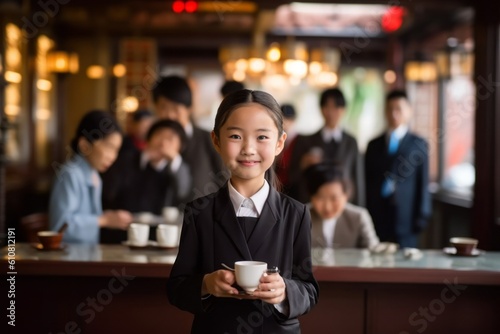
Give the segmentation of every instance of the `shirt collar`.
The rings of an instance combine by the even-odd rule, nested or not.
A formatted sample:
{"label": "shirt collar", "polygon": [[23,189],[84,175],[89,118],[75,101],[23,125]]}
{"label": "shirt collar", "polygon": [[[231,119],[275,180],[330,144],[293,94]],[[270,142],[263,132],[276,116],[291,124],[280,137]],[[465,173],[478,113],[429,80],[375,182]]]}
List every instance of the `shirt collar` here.
{"label": "shirt collar", "polygon": [[94,186],[95,179],[96,175],[100,180],[100,178],[97,172],[83,156],[79,154],[75,154],[72,158],[72,161],[69,163],[79,166],[82,171],[84,175],[85,180],[89,186]]}
{"label": "shirt collar", "polygon": [[393,131],[395,135],[398,140],[400,140],[407,134],[408,130],[408,126],[406,125],[400,125],[400,126],[393,130],[390,129],[387,135],[387,137],[388,139]]}
{"label": "shirt collar", "polygon": [[184,127],[184,132],[185,130],[186,135],[188,138],[192,138],[193,136],[194,131],[193,126],[193,125],[191,122],[189,123]]}
{"label": "shirt collar", "polygon": [[[270,191],[270,187],[268,182],[264,179],[264,185],[253,195],[249,199],[253,205],[253,210],[258,218],[261,214],[265,203],[268,197]],[[236,214],[238,217],[238,213],[243,203],[247,198],[240,194],[232,185],[229,179],[228,186],[230,199]]]}
{"label": "shirt collar", "polygon": [[[148,152],[143,151],[141,154],[140,163],[140,167],[141,169],[145,169],[147,165],[150,161],[150,159],[147,153]],[[151,164],[151,167],[157,171],[161,171],[167,166],[168,162],[166,159],[163,159],[156,165]]]}
{"label": "shirt collar", "polygon": [[321,132],[322,132],[322,137],[325,142],[329,142],[332,139],[336,141],[336,142],[340,142],[342,139],[342,130],[340,126],[335,127],[337,128],[331,129],[324,127]]}

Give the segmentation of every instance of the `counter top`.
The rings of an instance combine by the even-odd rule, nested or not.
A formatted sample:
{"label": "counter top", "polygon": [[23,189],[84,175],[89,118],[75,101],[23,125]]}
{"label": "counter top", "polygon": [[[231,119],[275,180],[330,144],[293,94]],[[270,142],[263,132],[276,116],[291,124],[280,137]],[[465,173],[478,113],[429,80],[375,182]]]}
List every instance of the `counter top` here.
{"label": "counter top", "polygon": [[[315,276],[318,281],[389,283],[442,283],[446,280],[460,279],[462,283],[485,285],[500,285],[500,252],[482,252],[478,257],[460,257],[446,254],[441,250],[422,250],[422,256],[417,259],[406,259],[401,251],[390,255],[373,255],[368,250],[352,249],[312,249],[312,258]],[[112,269],[118,270],[122,268],[132,275],[151,277],[168,277],[172,265],[175,261],[177,250],[147,249],[132,249],[123,245],[98,245],[68,244],[60,251],[41,251],[26,243],[18,243],[15,247],[15,265],[18,275],[33,275],[48,276],[52,275],[81,276],[109,276]],[[7,248],[2,248],[2,263],[8,260]]]}

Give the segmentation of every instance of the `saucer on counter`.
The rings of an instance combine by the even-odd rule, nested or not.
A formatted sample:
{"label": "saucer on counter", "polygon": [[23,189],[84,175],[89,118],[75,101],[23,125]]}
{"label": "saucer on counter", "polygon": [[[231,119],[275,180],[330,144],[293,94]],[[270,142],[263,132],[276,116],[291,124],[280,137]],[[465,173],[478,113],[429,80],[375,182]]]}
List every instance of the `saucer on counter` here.
{"label": "saucer on counter", "polygon": [[42,251],[61,251],[65,249],[66,248],[66,244],[60,244],[59,247],[55,248],[46,248],[40,243],[34,243],[30,245],[37,250]]}
{"label": "saucer on counter", "polygon": [[147,244],[144,246],[140,246],[132,245],[127,239],[126,241],[122,241],[122,245],[128,246],[130,249],[135,250],[156,250],[161,249],[166,250],[175,249],[178,247],[168,247],[159,245],[157,241],[155,241],[149,240]]}
{"label": "saucer on counter", "polygon": [[482,254],[484,254],[484,250],[474,249],[471,254],[457,254],[457,252],[456,248],[452,247],[445,247],[444,249],[443,247],[443,252],[448,255],[452,256],[463,257],[476,257]]}

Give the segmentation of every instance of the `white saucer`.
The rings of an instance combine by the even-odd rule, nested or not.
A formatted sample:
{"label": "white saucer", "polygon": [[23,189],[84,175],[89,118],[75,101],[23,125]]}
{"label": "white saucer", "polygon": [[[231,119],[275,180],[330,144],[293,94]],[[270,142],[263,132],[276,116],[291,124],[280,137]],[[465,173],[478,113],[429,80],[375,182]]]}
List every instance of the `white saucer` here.
{"label": "white saucer", "polygon": [[456,254],[456,248],[452,247],[445,247],[444,249],[443,247],[443,252],[449,255],[454,256],[472,257],[476,257],[484,253],[484,250],[474,249],[471,254],[467,255],[461,254]]}

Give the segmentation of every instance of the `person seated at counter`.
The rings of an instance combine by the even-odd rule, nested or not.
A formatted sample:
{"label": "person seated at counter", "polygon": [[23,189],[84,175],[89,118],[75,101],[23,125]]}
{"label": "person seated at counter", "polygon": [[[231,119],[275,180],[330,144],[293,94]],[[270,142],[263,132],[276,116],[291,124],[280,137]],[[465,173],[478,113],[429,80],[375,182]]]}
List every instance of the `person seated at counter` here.
{"label": "person seated at counter", "polygon": [[366,248],[370,249],[379,244],[379,239],[376,234],[372,220],[367,210],[348,202],[352,189],[352,184],[345,174],[344,170],[341,165],[330,163],[320,163],[307,168],[304,175],[307,181],[307,189],[310,196],[310,201],[309,205],[312,223],[312,247],[327,248]]}
{"label": "person seated at counter", "polygon": [[159,120],[152,125],[146,136],[147,145],[143,152],[137,152],[133,155],[125,156],[121,159],[103,175],[103,204],[105,208],[116,209],[124,209],[134,213],[143,212],[148,212],[158,215],[162,215],[162,209],[167,206],[177,206],[186,202],[190,194],[192,181],[189,167],[183,160],[181,154],[186,142],[186,135],[182,127],[178,122],[170,120]]}
{"label": "person seated at counter", "polygon": [[103,212],[101,202],[102,183],[99,173],[107,170],[113,163],[117,157],[122,141],[122,135],[120,127],[112,115],[106,112],[96,110],[85,114],[78,126],[71,144],[72,155],[70,159],[61,166],[56,169],[56,175],[51,194],[49,206],[49,224],[51,230],[57,230],[67,223],[68,227],[63,237],[63,241],[70,243],[91,243],[95,244],[99,242],[100,227],[105,227],[115,229],[126,229],[132,220],[130,212],[122,210],[108,210]]}

